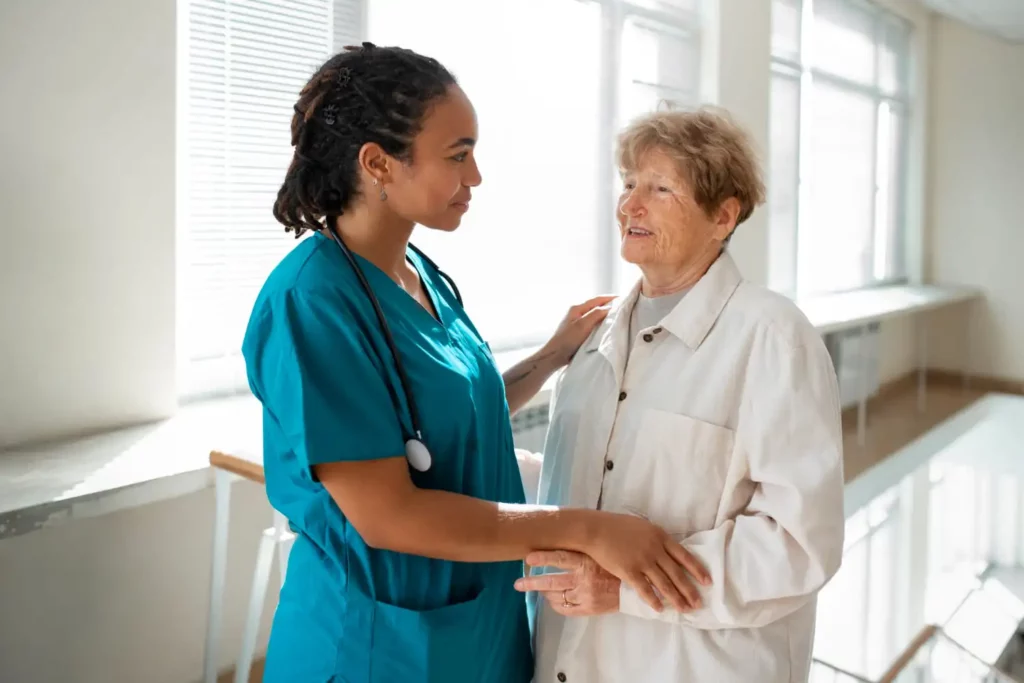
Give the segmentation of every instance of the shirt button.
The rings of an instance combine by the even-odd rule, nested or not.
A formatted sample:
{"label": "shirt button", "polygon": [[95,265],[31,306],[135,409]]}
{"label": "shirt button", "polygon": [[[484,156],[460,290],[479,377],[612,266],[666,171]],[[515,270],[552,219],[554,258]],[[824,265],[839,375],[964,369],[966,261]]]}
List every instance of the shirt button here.
{"label": "shirt button", "polygon": [[619,401],[624,401],[627,396],[627,392],[623,391],[619,393],[618,398]]}
{"label": "shirt button", "polygon": [[653,341],[654,337],[652,333],[647,333],[643,335],[643,340],[648,343]]}
{"label": "shirt button", "polygon": [[614,468],[614,462],[610,460],[609,460],[605,462],[605,467],[607,471],[612,471]]}
{"label": "shirt button", "polygon": [[567,677],[565,673],[563,672],[559,672],[556,677],[557,679],[560,683],[564,683],[567,681]]}

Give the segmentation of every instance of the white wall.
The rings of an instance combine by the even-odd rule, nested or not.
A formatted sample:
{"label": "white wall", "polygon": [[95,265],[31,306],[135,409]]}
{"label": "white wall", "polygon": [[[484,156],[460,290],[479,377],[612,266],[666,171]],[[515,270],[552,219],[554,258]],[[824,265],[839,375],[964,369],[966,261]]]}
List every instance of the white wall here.
{"label": "white wall", "polygon": [[[972,369],[980,374],[1024,381],[1024,282],[1021,265],[1024,260],[1024,222],[1020,205],[1024,181],[1024,46],[1007,43],[950,19],[937,17],[934,24],[931,81],[931,134],[930,233],[927,253],[928,273],[931,280],[972,284],[983,288],[985,302],[974,311],[972,349]],[[934,350],[936,364],[951,369],[960,368],[961,335],[952,334]],[[936,325],[952,331],[950,320],[937,320]]]}
{"label": "white wall", "polygon": [[[0,681],[7,683],[112,683],[116,682],[191,683],[201,680],[210,566],[214,497],[210,490],[97,518],[79,520],[0,542]],[[221,667],[228,667],[237,655],[260,531],[273,522],[263,489],[243,481],[233,487]],[[274,571],[258,649],[264,650],[279,579]]]}
{"label": "white wall", "polygon": [[4,106],[0,108],[0,319],[0,447],[164,415],[174,409],[174,318],[175,0],[93,0],[5,0],[0,3],[0,85]]}

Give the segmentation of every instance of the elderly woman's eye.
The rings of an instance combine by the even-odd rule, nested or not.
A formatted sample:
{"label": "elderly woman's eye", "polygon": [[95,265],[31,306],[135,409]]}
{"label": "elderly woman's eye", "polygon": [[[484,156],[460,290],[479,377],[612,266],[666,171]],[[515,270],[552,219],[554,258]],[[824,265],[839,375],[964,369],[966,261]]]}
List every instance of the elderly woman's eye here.
{"label": "elderly woman's eye", "polygon": [[660,192],[671,192],[670,188],[664,186],[660,186],[656,189]]}

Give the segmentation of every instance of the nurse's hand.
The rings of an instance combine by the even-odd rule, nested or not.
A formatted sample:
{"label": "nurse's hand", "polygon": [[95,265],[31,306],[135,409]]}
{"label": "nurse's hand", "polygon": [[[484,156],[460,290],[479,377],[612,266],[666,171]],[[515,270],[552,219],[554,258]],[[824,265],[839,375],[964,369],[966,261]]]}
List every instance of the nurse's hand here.
{"label": "nurse's hand", "polygon": [[556,369],[568,364],[584,342],[607,315],[610,303],[616,296],[606,295],[593,298],[581,304],[571,307],[559,325],[554,334],[541,350],[541,355],[550,354]]}
{"label": "nurse's hand", "polygon": [[587,555],[568,551],[546,551],[531,553],[526,559],[526,565],[533,567],[552,567],[564,570],[563,572],[524,577],[516,581],[515,588],[522,592],[538,591],[557,613],[568,616],[595,616],[619,611],[620,580],[602,568]]}
{"label": "nurse's hand", "polygon": [[599,565],[628,584],[656,611],[660,612],[664,609],[659,594],[680,612],[702,607],[700,594],[693,582],[708,586],[712,580],[705,567],[691,554],[665,531],[642,517],[629,514],[603,513],[590,542],[584,549]]}

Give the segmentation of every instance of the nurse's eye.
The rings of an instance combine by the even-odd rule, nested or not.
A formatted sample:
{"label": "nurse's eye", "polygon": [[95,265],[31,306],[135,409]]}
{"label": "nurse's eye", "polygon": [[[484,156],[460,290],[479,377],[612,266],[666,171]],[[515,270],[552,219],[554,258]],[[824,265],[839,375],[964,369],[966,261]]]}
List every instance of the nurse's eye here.
{"label": "nurse's eye", "polygon": [[460,163],[465,161],[468,157],[469,151],[464,151],[449,158],[455,161]]}

